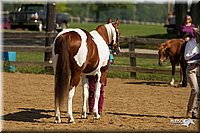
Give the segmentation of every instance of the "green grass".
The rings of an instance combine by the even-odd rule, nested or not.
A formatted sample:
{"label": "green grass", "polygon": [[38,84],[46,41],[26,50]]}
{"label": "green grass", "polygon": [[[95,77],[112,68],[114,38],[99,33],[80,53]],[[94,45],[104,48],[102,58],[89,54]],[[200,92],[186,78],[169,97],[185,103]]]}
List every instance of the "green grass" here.
{"label": "green grass", "polygon": [[35,62],[33,61],[42,62],[44,61],[44,53],[42,52],[19,52],[15,53],[17,54],[17,59],[16,57],[17,61],[32,61]]}
{"label": "green grass", "polygon": [[[158,59],[152,59],[140,58],[136,58],[136,63],[137,67],[149,69],[158,69],[167,70],[171,70],[171,65],[169,61],[164,62],[162,66],[159,66],[158,63]],[[162,74],[156,74],[140,73],[135,74],[137,75],[136,79],[149,80],[155,80],[166,81],[170,81],[171,79],[171,73],[170,75]],[[109,71],[108,77],[112,78],[115,77],[127,79],[127,78],[131,78],[131,76],[130,72],[125,72],[113,71]],[[114,65],[126,66],[130,66],[130,63],[129,58],[125,57],[115,57],[115,61]],[[179,73],[176,73],[175,76],[176,81],[178,79],[179,81]]]}
{"label": "green grass", "polygon": [[[123,37],[140,37],[155,38],[168,39],[176,37],[176,35],[172,34],[167,34],[166,29],[163,25],[152,25],[134,24],[120,24],[119,26],[120,36]],[[81,28],[90,31],[94,30],[101,23],[80,23],[70,23],[69,26],[69,28]],[[157,49],[157,45],[136,45],[136,48],[156,49]],[[120,46],[122,48],[128,48],[128,43],[121,43]]]}
{"label": "green grass", "polygon": [[[44,53],[42,52],[18,52],[16,53],[17,55],[16,60],[18,61],[31,62],[29,61],[34,62],[43,62],[44,60]],[[17,71],[24,73],[31,73],[42,74],[46,73],[47,74],[51,74],[53,73],[52,69],[42,67],[38,66],[39,67],[31,66],[24,66],[22,67],[18,66],[17,69]]]}
{"label": "green grass", "polygon": [[[121,36],[148,36],[158,34],[156,35],[162,34],[166,34],[166,28],[165,28],[161,25],[150,25],[134,24],[120,24],[119,27],[120,32]],[[90,31],[96,29],[97,26],[101,24],[99,23],[80,23],[82,24],[78,23],[70,23],[69,26],[71,28],[80,28]]]}
{"label": "green grass", "polygon": [[[119,26],[120,34],[122,37],[127,36],[136,36],[145,37],[162,38],[171,38],[175,35],[168,35],[166,31],[166,28],[161,25],[153,25],[135,24],[120,24]],[[95,30],[97,26],[103,24],[101,23],[79,23],[75,22],[73,23],[69,23],[69,28],[79,28],[84,29],[88,31],[90,31]],[[14,30],[5,30],[3,31],[9,32],[13,32],[18,33],[25,32],[29,33],[32,32],[36,33],[39,31],[32,31]],[[45,32],[44,30],[43,32]]]}

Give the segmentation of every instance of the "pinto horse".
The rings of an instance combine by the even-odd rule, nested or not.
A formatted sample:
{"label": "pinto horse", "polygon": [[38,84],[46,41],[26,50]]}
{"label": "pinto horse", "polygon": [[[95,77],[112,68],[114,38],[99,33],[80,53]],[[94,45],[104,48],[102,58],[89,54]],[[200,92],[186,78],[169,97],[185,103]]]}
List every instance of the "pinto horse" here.
{"label": "pinto horse", "polygon": [[[164,61],[169,57],[171,65],[172,65],[172,78],[170,84],[173,85],[175,81],[174,77],[175,73],[175,68],[177,64],[178,66],[180,62],[182,57],[181,58],[181,54],[183,55],[185,53],[181,53],[182,46],[183,45],[185,41],[182,39],[172,39],[170,40],[169,40],[163,43],[159,46],[159,52],[158,50],[159,58],[159,65],[161,66]],[[179,66],[181,67],[180,72],[180,84],[182,84],[182,81],[184,77],[182,77],[187,75],[185,73],[182,69],[182,65]]]}
{"label": "pinto horse", "polygon": [[68,94],[68,110],[69,124],[74,122],[72,111],[72,102],[75,91],[75,89],[79,83],[81,76],[82,76],[83,97],[82,118],[87,118],[86,111],[86,104],[88,97],[88,90],[89,88],[87,76],[92,75],[97,75],[98,79],[97,80],[95,94],[95,101],[93,111],[95,120],[100,118],[100,115],[98,113],[98,102],[100,94],[100,89],[101,85],[104,81],[107,76],[108,71],[109,59],[109,53],[110,55],[109,47],[116,52],[119,52],[118,41],[119,43],[119,32],[118,28],[119,22],[119,18],[114,22],[110,22],[104,25],[100,25],[94,30],[90,32],[82,29],[66,29],[60,32],[55,39],[53,45],[52,57],[53,61],[53,65],[55,77],[55,123],[61,123],[60,107],[65,95]]}

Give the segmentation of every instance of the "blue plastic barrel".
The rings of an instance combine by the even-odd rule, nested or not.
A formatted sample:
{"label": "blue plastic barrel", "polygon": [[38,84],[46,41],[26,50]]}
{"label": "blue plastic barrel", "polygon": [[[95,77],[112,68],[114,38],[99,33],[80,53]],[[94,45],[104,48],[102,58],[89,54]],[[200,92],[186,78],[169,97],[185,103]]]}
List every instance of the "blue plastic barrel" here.
{"label": "blue plastic barrel", "polygon": [[[10,52],[3,52],[3,60],[6,61],[11,62],[15,62],[16,60],[16,52],[12,51]],[[12,65],[9,66],[5,66],[7,70],[9,70],[11,72],[15,72],[16,71],[16,67],[14,66],[10,66]]]}

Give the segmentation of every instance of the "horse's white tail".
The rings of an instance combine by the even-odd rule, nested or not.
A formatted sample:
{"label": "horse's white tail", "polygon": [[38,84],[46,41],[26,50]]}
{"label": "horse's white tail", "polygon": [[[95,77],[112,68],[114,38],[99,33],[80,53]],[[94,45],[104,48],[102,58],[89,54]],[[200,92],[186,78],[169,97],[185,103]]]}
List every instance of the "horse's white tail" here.
{"label": "horse's white tail", "polygon": [[65,38],[65,36],[61,35],[60,36],[59,35],[55,41],[53,54],[54,54],[59,57],[57,57],[56,66],[56,70],[54,67],[55,73],[55,104],[59,105],[60,106],[62,104],[65,97],[68,96],[69,89],[70,85],[71,72],[70,65],[69,45],[69,38]]}

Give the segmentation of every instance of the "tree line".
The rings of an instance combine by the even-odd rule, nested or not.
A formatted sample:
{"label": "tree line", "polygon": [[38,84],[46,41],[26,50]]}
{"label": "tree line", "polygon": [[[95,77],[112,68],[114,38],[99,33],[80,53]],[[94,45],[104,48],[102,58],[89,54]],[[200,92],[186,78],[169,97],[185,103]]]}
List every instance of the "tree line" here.
{"label": "tree line", "polygon": [[[126,3],[88,3],[90,4],[83,3],[77,4],[79,3],[63,3],[57,2],[56,5],[56,12],[63,13],[67,13],[74,17],[79,17],[84,20],[84,18],[92,18],[94,21],[99,22],[107,20],[107,18],[113,18],[117,17],[124,20],[142,21],[147,22],[157,22],[162,23],[166,20],[167,16],[167,4],[163,4],[145,3],[140,3],[136,4]],[[6,11],[13,11],[20,7],[22,3],[16,4],[7,3],[3,3],[3,10]]]}
{"label": "tree line", "polygon": [[[117,17],[124,20],[142,21],[147,22],[157,22],[162,23],[166,20],[167,16],[167,4],[155,4],[151,3],[147,4],[143,3],[144,4],[127,4],[123,3],[119,4],[104,3],[92,4],[67,4],[62,3],[58,4],[57,5],[57,12],[67,12],[71,14],[71,15],[75,17],[88,18],[92,18],[96,21],[98,22],[107,20],[107,18],[113,18]],[[61,5],[64,8],[60,8]]]}

